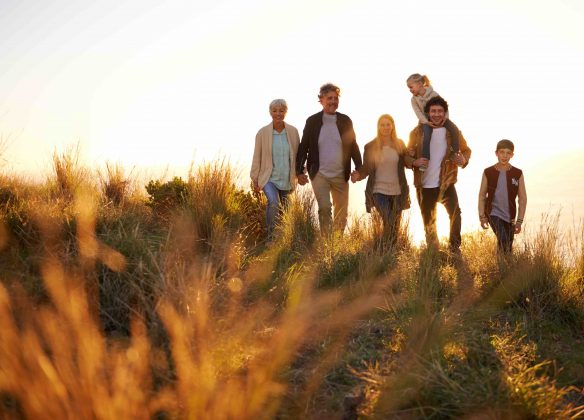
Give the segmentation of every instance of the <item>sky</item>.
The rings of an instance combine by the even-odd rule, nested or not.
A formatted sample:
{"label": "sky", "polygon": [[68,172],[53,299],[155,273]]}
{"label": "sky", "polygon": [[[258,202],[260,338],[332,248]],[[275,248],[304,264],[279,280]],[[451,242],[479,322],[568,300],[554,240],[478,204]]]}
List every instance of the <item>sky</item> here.
{"label": "sky", "polygon": [[[241,172],[241,185],[246,187],[256,131],[270,122],[268,104],[275,98],[285,98],[290,106],[286,121],[301,130],[307,117],[321,109],[316,97],[321,84],[331,81],[341,87],[340,111],[352,117],[360,148],[375,136],[377,117],[386,112],[395,118],[398,135],[405,140],[416,122],[405,81],[411,73],[428,74],[434,88],[450,103],[450,117],[462,131],[473,153],[469,166],[460,173],[458,187],[465,231],[478,228],[476,201],[482,170],[495,162],[494,146],[502,138],[513,139],[517,151],[512,163],[524,170],[529,199],[527,217],[535,225],[542,212],[562,211],[563,217],[577,221],[584,216],[584,200],[581,195],[584,130],[579,127],[584,113],[584,24],[584,3],[578,0],[400,1],[293,0],[276,2],[267,0],[162,1],[144,0],[59,1],[0,0],[0,163],[3,171],[35,177],[48,175],[52,153],[79,144],[86,163],[97,168],[109,162],[186,177],[190,164],[225,158]],[[351,213],[359,218],[364,212],[364,181],[351,187]],[[415,199],[410,218],[419,219]]]}

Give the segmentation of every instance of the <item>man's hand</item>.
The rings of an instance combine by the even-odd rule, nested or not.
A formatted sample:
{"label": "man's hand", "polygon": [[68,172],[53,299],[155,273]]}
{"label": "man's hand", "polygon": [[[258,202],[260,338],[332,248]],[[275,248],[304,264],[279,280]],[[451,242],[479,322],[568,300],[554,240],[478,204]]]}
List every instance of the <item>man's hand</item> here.
{"label": "man's hand", "polygon": [[306,174],[299,174],[301,175],[297,175],[297,178],[298,184],[302,186],[307,184],[309,180],[308,175]]}
{"label": "man's hand", "polygon": [[482,228],[484,229],[488,229],[489,227],[488,219],[481,219],[480,223]]}
{"label": "man's hand", "polygon": [[520,224],[515,224],[514,228],[514,232],[515,234],[519,234],[522,230],[522,225]]}
{"label": "man's hand", "polygon": [[428,125],[433,128],[439,128],[443,127],[444,123],[444,121],[439,125],[434,124],[432,121],[428,121]]}
{"label": "man's hand", "polygon": [[422,157],[422,158],[415,159],[412,163],[413,166],[418,167],[423,166],[428,167],[429,163],[429,159],[425,158]]}
{"label": "man's hand", "polygon": [[358,171],[356,170],[354,170],[351,174],[350,176],[351,180],[352,183],[356,183],[356,182],[361,180],[361,177]]}
{"label": "man's hand", "polygon": [[457,152],[455,156],[454,160],[457,165],[461,167],[465,165],[467,161],[463,154],[459,152]]}

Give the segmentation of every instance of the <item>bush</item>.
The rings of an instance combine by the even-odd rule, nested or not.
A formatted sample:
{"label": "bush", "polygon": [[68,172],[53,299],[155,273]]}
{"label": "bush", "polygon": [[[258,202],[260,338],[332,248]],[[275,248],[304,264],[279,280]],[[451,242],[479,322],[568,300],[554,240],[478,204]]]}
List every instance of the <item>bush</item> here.
{"label": "bush", "polygon": [[151,207],[158,216],[166,219],[171,211],[185,205],[189,196],[189,185],[179,177],[174,177],[171,181],[163,182],[159,180],[151,180],[145,187],[148,194],[147,205]]}

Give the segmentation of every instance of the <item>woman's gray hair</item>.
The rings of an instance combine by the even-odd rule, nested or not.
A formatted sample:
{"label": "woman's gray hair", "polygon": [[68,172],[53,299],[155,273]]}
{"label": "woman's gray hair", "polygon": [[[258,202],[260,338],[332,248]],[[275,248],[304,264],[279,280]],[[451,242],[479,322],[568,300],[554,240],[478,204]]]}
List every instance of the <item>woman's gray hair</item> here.
{"label": "woman's gray hair", "polygon": [[270,103],[269,108],[270,111],[276,107],[280,106],[281,107],[285,109],[287,112],[288,108],[286,101],[283,99],[275,99]]}

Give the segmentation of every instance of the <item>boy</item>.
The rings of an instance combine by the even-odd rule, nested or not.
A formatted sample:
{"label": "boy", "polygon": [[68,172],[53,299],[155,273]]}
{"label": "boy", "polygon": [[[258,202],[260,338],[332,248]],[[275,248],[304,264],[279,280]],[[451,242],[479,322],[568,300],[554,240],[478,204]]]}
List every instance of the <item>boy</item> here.
{"label": "boy", "polygon": [[478,207],[480,222],[483,229],[487,229],[490,225],[497,238],[498,251],[507,254],[511,254],[514,234],[520,234],[527,203],[527,198],[523,174],[521,170],[512,166],[509,162],[514,154],[514,144],[509,140],[504,139],[497,143],[495,154],[498,160],[496,164],[484,170],[479,195]]}

